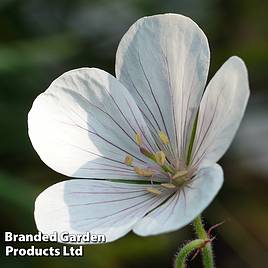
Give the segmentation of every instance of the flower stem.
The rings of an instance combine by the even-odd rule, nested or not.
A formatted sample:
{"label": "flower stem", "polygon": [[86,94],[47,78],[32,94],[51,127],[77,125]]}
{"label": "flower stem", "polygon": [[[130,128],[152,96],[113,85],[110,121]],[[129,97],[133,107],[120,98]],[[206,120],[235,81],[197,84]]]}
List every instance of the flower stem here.
{"label": "flower stem", "polygon": [[[202,254],[203,264],[205,268],[214,268],[214,261],[212,247],[211,242],[206,244],[202,251]],[[209,240],[210,238],[204,228],[200,214],[194,221],[194,227],[197,235],[199,239],[205,240]]]}
{"label": "flower stem", "polygon": [[201,239],[197,239],[188,243],[182,247],[178,254],[176,258],[175,267],[176,268],[185,268],[186,266],[187,257],[188,257],[190,253],[191,253],[195,250],[200,250],[198,249],[202,248],[205,243],[205,240]]}

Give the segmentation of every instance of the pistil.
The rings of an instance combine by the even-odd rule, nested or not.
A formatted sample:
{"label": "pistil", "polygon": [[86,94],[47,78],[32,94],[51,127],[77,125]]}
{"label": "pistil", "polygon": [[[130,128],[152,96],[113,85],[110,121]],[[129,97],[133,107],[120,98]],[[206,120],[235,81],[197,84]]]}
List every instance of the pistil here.
{"label": "pistil", "polygon": [[177,171],[175,175],[172,178],[172,183],[177,186],[180,187],[184,185],[189,181],[189,174],[187,170],[183,170],[181,171]]}

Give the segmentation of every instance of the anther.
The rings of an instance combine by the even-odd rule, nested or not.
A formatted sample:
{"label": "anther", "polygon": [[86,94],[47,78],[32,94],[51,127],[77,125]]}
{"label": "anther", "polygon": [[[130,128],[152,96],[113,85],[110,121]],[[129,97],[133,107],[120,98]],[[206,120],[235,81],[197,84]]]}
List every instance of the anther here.
{"label": "anther", "polygon": [[153,194],[160,195],[161,193],[161,191],[153,187],[148,187],[150,188],[146,188],[147,191]]}
{"label": "anther", "polygon": [[184,171],[177,171],[173,177],[171,178],[173,179],[177,179],[177,178],[186,176],[188,173],[188,171],[186,170],[182,170]]}
{"label": "anther", "polygon": [[136,143],[140,146],[142,143],[142,138],[141,133],[136,133],[135,138]]}
{"label": "anther", "polygon": [[145,148],[144,147],[140,147],[140,152],[147,157],[153,160],[154,160],[154,154],[149,151]]}
{"label": "anther", "polygon": [[150,169],[146,168],[148,169],[143,169],[139,167],[135,166],[134,169],[134,170],[139,176],[148,177],[152,177],[154,175],[154,171]]}
{"label": "anther", "polygon": [[131,166],[131,165],[133,162],[133,157],[129,155],[126,155],[125,160],[124,158],[124,162],[127,166]]}
{"label": "anther", "polygon": [[173,184],[169,183],[162,183],[161,186],[168,189],[173,189],[177,187]]}
{"label": "anther", "polygon": [[160,139],[163,143],[164,144],[166,145],[169,144],[169,140],[166,134],[162,131],[160,131],[159,136]]}
{"label": "anther", "polygon": [[161,151],[159,151],[155,153],[155,159],[158,165],[159,164],[161,166],[163,166],[165,164],[166,158],[165,154]]}

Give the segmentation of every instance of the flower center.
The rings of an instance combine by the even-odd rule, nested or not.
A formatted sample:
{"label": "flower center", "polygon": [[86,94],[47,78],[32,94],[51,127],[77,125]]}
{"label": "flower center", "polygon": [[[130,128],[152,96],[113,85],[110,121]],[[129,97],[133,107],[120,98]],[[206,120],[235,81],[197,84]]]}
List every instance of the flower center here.
{"label": "flower center", "polygon": [[[147,191],[153,194],[158,195],[162,194],[161,189],[176,190],[185,186],[190,182],[191,178],[191,172],[188,168],[185,163],[177,159],[168,159],[165,153],[166,150],[170,149],[171,145],[167,136],[163,131],[160,131],[158,136],[159,140],[158,142],[161,146],[159,151],[153,152],[144,145],[141,133],[137,133],[135,136],[136,143],[139,147],[140,152],[147,158],[151,160],[153,165],[146,167],[141,167],[134,164],[133,157],[129,155],[126,155],[124,162],[127,166],[131,166],[135,172],[138,176],[150,178],[151,183],[151,187],[147,187]],[[166,181],[160,184],[161,188],[157,187],[153,184],[154,178],[158,178],[164,178]]]}

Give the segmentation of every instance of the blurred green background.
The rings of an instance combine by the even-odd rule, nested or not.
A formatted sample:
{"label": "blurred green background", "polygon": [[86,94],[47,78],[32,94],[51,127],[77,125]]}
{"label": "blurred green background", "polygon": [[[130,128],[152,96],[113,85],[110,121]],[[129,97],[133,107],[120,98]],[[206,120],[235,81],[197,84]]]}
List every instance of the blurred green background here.
{"label": "blurred green background", "polygon": [[[204,213],[208,227],[225,219],[225,224],[216,230],[215,254],[218,267],[267,267],[268,255],[268,141],[268,91],[267,87],[268,45],[268,1],[208,0],[167,0],[163,1],[149,0],[116,0],[112,1],[82,0],[69,1],[65,0],[0,0],[0,188],[1,232],[8,231],[23,233],[36,233],[33,217],[33,207],[36,196],[47,187],[64,178],[44,165],[33,149],[27,135],[27,114],[35,97],[47,88],[54,79],[67,70],[84,66],[97,67],[113,73],[116,48],[121,37],[134,21],[143,16],[168,12],[179,13],[189,16],[200,25],[208,37],[212,53],[210,77],[230,55],[238,55],[244,59],[249,71],[251,94],[250,102],[244,119],[238,134],[229,151],[221,161],[225,172],[225,183],[217,198]],[[183,242],[193,237],[191,226],[173,233],[154,237],[142,238],[131,234],[111,244],[85,247],[85,256],[81,258],[47,258],[3,257],[4,244],[1,240],[1,267],[87,267],[98,268],[149,267],[172,267],[175,252]],[[201,267],[199,256],[191,263],[189,267]]]}

